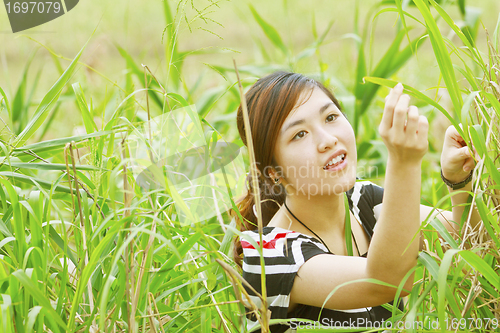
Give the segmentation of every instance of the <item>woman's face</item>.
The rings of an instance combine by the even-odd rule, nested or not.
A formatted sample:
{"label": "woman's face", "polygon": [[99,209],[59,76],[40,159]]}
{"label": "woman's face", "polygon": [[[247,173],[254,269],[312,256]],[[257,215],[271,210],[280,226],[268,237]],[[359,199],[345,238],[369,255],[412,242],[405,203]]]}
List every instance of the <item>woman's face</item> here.
{"label": "woman's face", "polygon": [[278,136],[275,148],[275,159],[278,166],[276,170],[288,194],[306,195],[310,196],[321,195],[340,194],[350,189],[355,184],[357,156],[354,132],[349,122],[328,96],[320,88],[314,87],[312,93],[309,89],[303,93],[298,103],[285,120]]}

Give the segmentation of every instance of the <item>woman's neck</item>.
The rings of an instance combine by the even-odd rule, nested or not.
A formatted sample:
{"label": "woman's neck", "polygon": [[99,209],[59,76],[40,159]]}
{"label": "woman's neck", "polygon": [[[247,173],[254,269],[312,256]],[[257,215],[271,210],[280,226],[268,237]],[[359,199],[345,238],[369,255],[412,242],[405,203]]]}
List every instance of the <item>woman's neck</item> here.
{"label": "woman's neck", "polygon": [[[297,218],[310,229],[317,233],[331,232],[335,230],[342,231],[344,227],[345,215],[344,193],[340,195],[326,195],[312,196],[288,195],[286,199],[286,203],[288,207],[293,214]],[[300,224],[285,209],[284,212],[292,221],[294,223]]]}

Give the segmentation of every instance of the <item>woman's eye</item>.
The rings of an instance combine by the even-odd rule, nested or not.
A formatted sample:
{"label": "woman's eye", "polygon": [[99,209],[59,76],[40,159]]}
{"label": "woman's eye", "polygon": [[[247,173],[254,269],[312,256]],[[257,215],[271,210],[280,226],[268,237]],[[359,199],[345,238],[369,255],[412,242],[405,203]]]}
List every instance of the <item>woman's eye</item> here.
{"label": "woman's eye", "polygon": [[331,114],[327,116],[326,120],[329,122],[334,120],[339,116],[335,114]]}
{"label": "woman's eye", "polygon": [[300,138],[304,137],[304,136],[306,132],[305,131],[301,131],[299,132],[294,136],[292,140],[300,139]]}

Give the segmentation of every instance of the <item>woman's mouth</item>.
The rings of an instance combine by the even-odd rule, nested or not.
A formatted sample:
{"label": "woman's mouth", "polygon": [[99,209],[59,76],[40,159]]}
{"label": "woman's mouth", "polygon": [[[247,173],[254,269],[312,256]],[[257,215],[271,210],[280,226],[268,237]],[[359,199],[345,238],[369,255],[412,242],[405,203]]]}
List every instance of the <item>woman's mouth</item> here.
{"label": "woman's mouth", "polygon": [[347,164],[346,158],[346,154],[344,153],[335,157],[326,164],[323,168],[324,170],[329,171],[337,171],[343,169]]}

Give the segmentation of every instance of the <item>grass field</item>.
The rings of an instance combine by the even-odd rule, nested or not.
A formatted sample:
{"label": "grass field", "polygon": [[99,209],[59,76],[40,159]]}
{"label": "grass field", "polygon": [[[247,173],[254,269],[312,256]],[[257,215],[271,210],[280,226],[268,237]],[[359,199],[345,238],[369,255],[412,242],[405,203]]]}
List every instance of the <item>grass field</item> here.
{"label": "grass field", "polygon": [[[257,78],[278,69],[293,70],[318,78],[335,92],[356,131],[360,176],[383,185],[387,152],[377,132],[387,89],[400,81],[430,123],[429,152],[423,162],[422,204],[450,209],[450,197],[440,178],[439,157],[445,128],[453,123],[479,153],[471,198],[483,221],[481,230],[468,230],[466,213],[460,222],[465,226],[459,239],[453,239],[436,219],[423,226],[427,249],[420,254],[414,287],[403,312],[393,308],[394,322],[422,322],[425,328],[409,327],[406,332],[455,331],[494,332],[500,326],[499,225],[500,166],[499,141],[500,92],[499,1],[398,1],[210,1],[87,1],[58,19],[21,33],[12,34],[5,12],[0,8],[0,212],[0,332],[244,332],[241,280],[230,253],[230,240],[239,233],[226,212],[242,189],[249,158],[236,131],[235,113],[240,101],[233,61],[238,65],[244,88],[248,88]],[[220,147],[227,148],[226,143],[233,143],[239,157],[206,176],[194,164],[214,160]],[[206,157],[200,161],[181,154],[192,147],[202,147]],[[443,248],[438,243],[437,231],[449,241]],[[176,172],[179,178],[165,180],[164,171]],[[184,178],[197,179],[195,186],[187,186]],[[155,180],[147,185],[138,179]]]}

